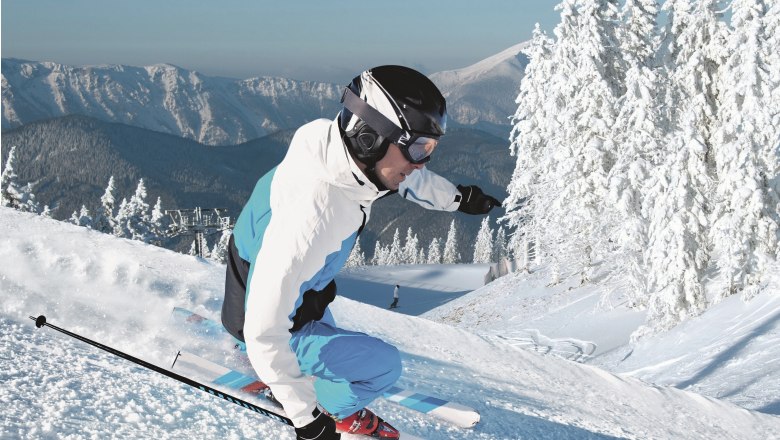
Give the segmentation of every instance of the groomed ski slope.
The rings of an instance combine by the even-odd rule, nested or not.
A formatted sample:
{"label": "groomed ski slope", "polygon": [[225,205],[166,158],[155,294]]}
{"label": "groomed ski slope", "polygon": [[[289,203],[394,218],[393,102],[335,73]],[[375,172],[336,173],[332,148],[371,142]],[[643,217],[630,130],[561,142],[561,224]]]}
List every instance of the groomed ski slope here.
{"label": "groomed ski slope", "polygon": [[[167,324],[171,309],[178,305],[217,319],[221,302],[223,267],[159,248],[108,236],[56,221],[0,208],[0,297],[3,309],[0,318],[0,402],[3,406],[0,438],[225,438],[294,439],[290,428],[141,368],[48,329],[36,329],[28,315],[45,314],[50,322],[167,368],[185,339]],[[474,430],[461,430],[379,399],[371,407],[395,425],[418,436],[431,439],[543,439],[596,438],[678,439],[688,438],[727,439],[780,439],[780,418],[677,389],[651,386],[592,367],[520,349],[494,338],[483,338],[467,331],[339,298],[333,305],[334,316],[342,326],[371,333],[397,345],[403,354],[405,368],[400,385],[436,394],[478,408],[483,420]]]}

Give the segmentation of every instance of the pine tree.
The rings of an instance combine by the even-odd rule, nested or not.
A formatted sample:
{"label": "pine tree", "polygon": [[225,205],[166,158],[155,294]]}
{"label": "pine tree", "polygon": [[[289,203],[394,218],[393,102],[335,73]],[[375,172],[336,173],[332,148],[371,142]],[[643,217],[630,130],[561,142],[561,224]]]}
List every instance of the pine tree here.
{"label": "pine tree", "polygon": [[665,86],[657,72],[656,64],[657,40],[655,30],[659,10],[656,0],[628,0],[623,9],[624,30],[621,34],[621,46],[627,60],[626,91],[618,102],[619,112],[610,137],[617,152],[616,161],[609,174],[609,193],[604,215],[605,234],[613,238],[615,249],[606,255],[613,276],[627,279],[627,295],[631,305],[642,305],[646,302],[647,286],[643,255],[648,243],[647,228],[648,223],[647,209],[655,203],[646,197],[652,169],[661,164],[660,148],[665,126],[661,101],[663,94],[658,94]]}
{"label": "pine tree", "polygon": [[73,224],[91,229],[93,228],[93,220],[89,213],[89,212],[85,205],[82,205],[80,212],[74,211],[69,221]]}
{"label": "pine tree", "polygon": [[768,9],[762,0],[735,0],[732,4],[732,31],[728,41],[729,57],[721,74],[719,120],[715,133],[715,157],[718,179],[716,194],[718,202],[713,217],[712,242],[716,244],[721,253],[719,265],[726,282],[724,290],[719,292],[716,301],[741,290],[747,298],[754,296],[770,260],[776,255],[778,230],[777,216],[778,198],[766,176],[770,175],[762,156],[767,145],[772,145],[776,132],[772,126],[771,99],[772,86],[766,56],[767,50],[764,46],[768,38],[764,21]]}
{"label": "pine tree", "polygon": [[709,258],[705,240],[707,221],[707,215],[704,209],[705,197],[699,190],[707,176],[704,170],[702,152],[706,150],[703,139],[696,135],[695,121],[696,117],[694,110],[683,114],[683,127],[670,138],[669,143],[676,152],[668,158],[664,166],[655,171],[654,188],[656,204],[650,213],[649,244],[645,256],[648,273],[648,290],[652,293],[648,300],[648,325],[637,331],[634,337],[670,328],[688,316],[695,316],[705,309],[706,305],[702,280],[704,270]]}
{"label": "pine tree", "polygon": [[412,228],[408,227],[407,233],[404,245],[402,251],[402,260],[403,264],[417,264],[419,260],[417,260],[419,253],[418,239],[416,235],[412,233]]}
{"label": "pine tree", "polygon": [[113,234],[118,237],[123,238],[129,238],[132,236],[128,226],[129,219],[131,215],[131,209],[126,198],[123,198],[120,204],[113,222],[114,224]]}
{"label": "pine tree", "polygon": [[219,240],[215,244],[209,255],[211,260],[223,264],[227,262],[227,258],[229,249],[229,241],[232,235],[232,229],[223,229]]}
{"label": "pine tree", "polygon": [[[150,243],[159,246],[161,245],[166,235],[166,228],[164,222],[164,213],[161,206],[161,198],[158,197],[155,205],[151,212],[151,216],[149,220],[149,225],[150,235],[148,241]],[[226,256],[227,243],[224,243],[224,251],[221,247],[219,250],[222,257]],[[222,246],[221,241],[214,245],[217,246]],[[222,259],[224,260],[216,260],[223,263],[227,260]],[[229,230],[229,228],[227,228],[222,231]],[[224,239],[224,231],[222,236]],[[230,235],[228,234],[228,240]]]}
{"label": "pine tree", "polygon": [[375,243],[375,247],[374,254],[372,260],[372,264],[377,266],[384,265],[388,265],[390,260],[389,256],[390,252],[388,248],[383,246],[379,240]]}
{"label": "pine tree", "polygon": [[10,149],[8,157],[0,177],[0,206],[6,206],[20,211],[38,213],[40,209],[32,191],[32,185],[28,183],[25,187],[20,187],[17,181],[17,176],[14,169],[16,147],[14,146]]}
{"label": "pine tree", "polygon": [[[534,234],[534,230],[542,226],[545,209],[544,204],[554,196],[555,186],[549,178],[550,170],[554,161],[554,149],[549,139],[557,130],[557,114],[562,110],[556,105],[563,100],[563,95],[555,85],[563,80],[558,73],[562,68],[558,66],[554,67],[551,59],[555,43],[536,24],[532,39],[524,53],[529,59],[517,99],[518,107],[512,119],[512,130],[510,134],[510,153],[517,157],[514,172],[507,188],[508,196],[504,202],[506,213],[502,218],[511,227],[526,234]],[[563,8],[568,6],[563,3],[558,8]]]}
{"label": "pine tree", "polygon": [[423,247],[420,247],[415,264],[426,264],[427,258],[425,250]]}
{"label": "pine tree", "polygon": [[509,259],[508,250],[508,246],[505,227],[499,226],[496,234],[496,238],[494,244],[493,261],[500,262],[505,259]]}
{"label": "pine tree", "polygon": [[115,189],[114,177],[111,176],[103,195],[100,200],[101,204],[100,208],[96,211],[96,215],[94,221],[94,229],[104,233],[114,233],[116,222],[114,210],[115,210],[115,201],[113,193]]}
{"label": "pine tree", "polygon": [[491,263],[493,251],[493,231],[489,223],[489,217],[485,216],[481,222],[481,226],[478,232],[474,248],[473,263]]}
{"label": "pine tree", "polygon": [[427,264],[441,264],[442,261],[441,256],[439,240],[438,238],[434,237],[431,241],[428,248],[427,261],[426,259]]}
{"label": "pine tree", "polygon": [[359,238],[358,238],[345,264],[345,267],[356,267],[365,266],[365,255],[361,248],[360,242]]}
{"label": "pine tree", "polygon": [[707,307],[702,278],[710,259],[707,231],[712,202],[711,198],[712,178],[714,174],[712,132],[717,105],[717,68],[722,62],[723,29],[719,21],[715,0],[703,0],[693,7],[685,0],[673,0],[663,5],[669,12],[669,24],[666,39],[666,59],[672,81],[669,96],[675,100],[666,104],[671,108],[679,109],[670,120],[673,131],[665,141],[665,163],[654,172],[652,187],[648,196],[653,202],[648,233],[649,245],[645,252],[649,296],[648,325],[637,331],[634,337],[669,328],[689,316],[696,316]]}
{"label": "pine tree", "polygon": [[152,228],[150,223],[149,210],[149,206],[146,200],[147,193],[143,179],[140,179],[135,192],[127,204],[129,215],[126,223],[129,234],[129,238],[149,243],[152,236]]}
{"label": "pine tree", "polygon": [[458,243],[457,242],[457,231],[455,223],[455,220],[452,220],[447,236],[444,247],[443,257],[442,262],[445,264],[455,264],[461,262],[461,257],[457,250]]}
{"label": "pine tree", "polygon": [[398,228],[396,228],[393,236],[393,240],[390,246],[389,251],[387,258],[386,265],[396,265],[403,264],[403,251],[400,240],[400,234]]}

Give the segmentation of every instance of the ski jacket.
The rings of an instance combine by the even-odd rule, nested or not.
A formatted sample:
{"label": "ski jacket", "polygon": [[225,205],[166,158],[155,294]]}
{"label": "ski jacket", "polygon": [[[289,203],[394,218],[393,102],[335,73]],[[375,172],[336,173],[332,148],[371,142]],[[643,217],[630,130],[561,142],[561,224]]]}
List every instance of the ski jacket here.
{"label": "ski jacket", "polygon": [[[301,373],[296,356],[289,344],[293,327],[301,325],[300,316],[306,314],[301,306],[306,302],[322,309],[307,319],[322,320],[336,325],[326,307],[335,295],[334,277],[346,262],[360,231],[368,220],[372,203],[386,194],[366,178],[349,154],[341,138],[337,121],[320,119],[301,126],[294,135],[287,154],[280,164],[259,180],[247,204],[238,218],[234,230],[235,245],[240,257],[249,263],[243,334],[249,359],[260,377],[269,385],[295,425],[301,427],[313,421],[312,413],[317,403],[313,383]],[[457,210],[461,194],[451,182],[422,167],[407,176],[398,193],[428,209],[451,211]],[[308,296],[322,295],[320,301],[304,301],[304,293]]]}

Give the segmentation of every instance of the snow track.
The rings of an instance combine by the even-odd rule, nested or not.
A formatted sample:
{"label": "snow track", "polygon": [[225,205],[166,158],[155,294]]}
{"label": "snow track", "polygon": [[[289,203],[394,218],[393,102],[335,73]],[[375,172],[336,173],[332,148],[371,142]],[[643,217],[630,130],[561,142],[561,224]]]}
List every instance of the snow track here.
{"label": "snow track", "polygon": [[[224,268],[187,256],[93,232],[72,225],[0,208],[0,227],[4,232],[0,247],[0,401],[4,408],[0,426],[0,438],[150,438],[163,439],[214,438],[235,439],[248,438],[293,439],[293,431],[288,427],[144,369],[50,330],[36,329],[29,315],[46,314],[49,322],[167,368],[181,343],[181,336],[166,327],[172,306],[180,305],[212,318],[218,317]],[[404,360],[404,373],[398,385],[447,397],[479,409],[483,421],[473,430],[458,429],[380,399],[370,407],[403,430],[428,439],[593,439],[614,438],[659,439],[677,438],[759,439],[780,438],[780,419],[686,391],[649,385],[633,378],[614,375],[594,367],[518,349],[508,341],[482,337],[468,331],[338,298],[332,307],[336,319],[342,326],[376,335],[399,347]]]}

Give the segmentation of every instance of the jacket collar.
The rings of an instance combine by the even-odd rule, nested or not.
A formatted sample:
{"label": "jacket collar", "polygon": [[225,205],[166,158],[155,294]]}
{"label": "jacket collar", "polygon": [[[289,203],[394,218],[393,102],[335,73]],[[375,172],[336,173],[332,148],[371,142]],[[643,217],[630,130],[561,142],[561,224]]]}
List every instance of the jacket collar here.
{"label": "jacket collar", "polygon": [[330,123],[327,139],[327,153],[326,166],[330,172],[335,185],[341,188],[350,198],[363,204],[369,204],[387,194],[388,190],[381,191],[366,177],[350,154],[341,137],[338,122],[338,118]]}

